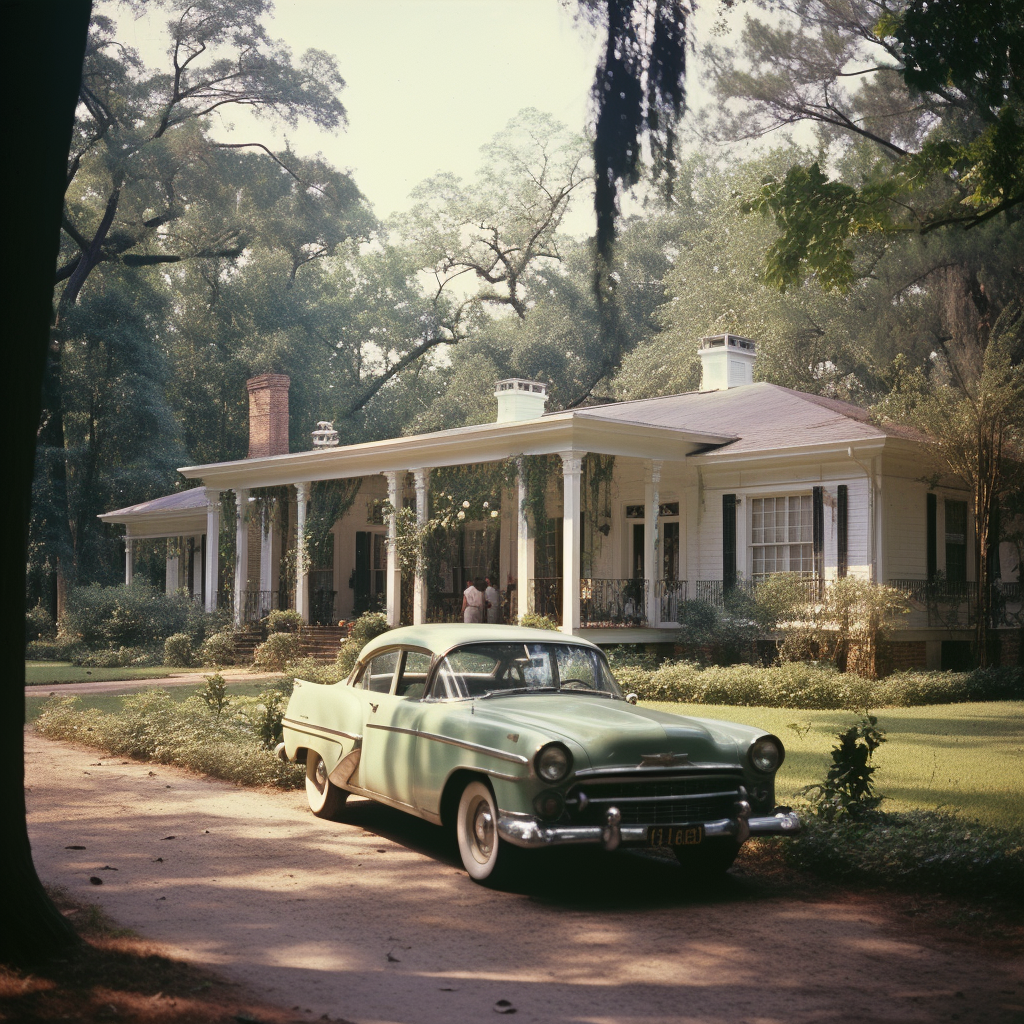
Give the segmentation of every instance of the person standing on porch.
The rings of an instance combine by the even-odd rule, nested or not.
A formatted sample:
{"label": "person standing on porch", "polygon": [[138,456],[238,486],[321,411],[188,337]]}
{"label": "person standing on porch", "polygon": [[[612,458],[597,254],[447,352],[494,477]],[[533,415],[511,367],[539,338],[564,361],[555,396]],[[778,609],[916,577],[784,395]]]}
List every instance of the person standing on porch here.
{"label": "person standing on porch", "polygon": [[500,620],[501,602],[500,594],[490,578],[485,578],[485,588],[484,595],[487,603],[486,610],[486,622],[497,624]]}
{"label": "person standing on porch", "polygon": [[464,623],[483,623],[486,601],[484,593],[484,578],[478,577],[464,590],[462,609]]}

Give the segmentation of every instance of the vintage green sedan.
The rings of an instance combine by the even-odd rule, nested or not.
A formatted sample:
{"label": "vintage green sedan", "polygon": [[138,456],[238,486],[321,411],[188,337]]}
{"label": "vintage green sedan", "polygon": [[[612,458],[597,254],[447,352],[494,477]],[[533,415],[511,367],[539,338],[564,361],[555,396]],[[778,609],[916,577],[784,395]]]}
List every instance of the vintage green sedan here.
{"label": "vintage green sedan", "polygon": [[369,641],[348,679],[329,686],[297,679],[286,711],[279,757],[306,764],[306,793],[314,815],[339,821],[351,792],[455,829],[463,865],[475,880],[495,884],[526,850],[568,844],[670,848],[685,867],[705,872],[726,870],[750,834],[794,835],[801,825],[792,810],[775,806],[774,777],[785,756],[780,739],[748,726],[659,712],[635,706],[635,695],[624,696],[598,647],[584,640],[554,632],[507,626],[473,624],[402,627]]}

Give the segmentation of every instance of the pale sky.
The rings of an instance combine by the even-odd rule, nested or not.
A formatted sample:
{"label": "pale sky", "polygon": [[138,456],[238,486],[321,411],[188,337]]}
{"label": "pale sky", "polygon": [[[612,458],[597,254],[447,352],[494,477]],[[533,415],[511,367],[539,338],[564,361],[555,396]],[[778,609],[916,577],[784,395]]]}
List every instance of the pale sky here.
{"label": "pale sky", "polygon": [[[287,140],[302,156],[320,152],[336,167],[349,169],[381,219],[409,207],[408,193],[422,180],[439,171],[450,171],[469,179],[480,162],[480,148],[523,108],[536,107],[581,133],[589,120],[591,86],[602,41],[588,26],[574,22],[575,2],[565,6],[558,0],[277,0],[269,33],[285,41],[296,58],[311,46],[332,53],[347,84],[341,95],[348,113],[348,129],[331,134],[306,125],[282,133],[229,108],[218,133],[238,141],[261,141],[275,147]],[[166,37],[160,33],[163,12],[136,22],[123,17],[121,36],[152,66],[160,66]],[[562,227],[575,235],[593,233],[593,213],[589,194],[579,199]],[[699,74],[690,74],[691,100],[699,97]]]}

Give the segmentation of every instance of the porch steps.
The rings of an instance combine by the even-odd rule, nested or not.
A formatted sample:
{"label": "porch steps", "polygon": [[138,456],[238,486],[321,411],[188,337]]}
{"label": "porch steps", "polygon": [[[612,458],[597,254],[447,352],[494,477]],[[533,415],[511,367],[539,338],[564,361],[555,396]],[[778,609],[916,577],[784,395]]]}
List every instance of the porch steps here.
{"label": "porch steps", "polygon": [[250,625],[234,631],[233,636],[236,660],[237,664],[252,664],[255,648],[265,640],[265,634],[263,628],[258,625]]}
{"label": "porch steps", "polygon": [[337,657],[341,644],[348,638],[348,626],[325,626],[303,625],[299,631],[300,644],[302,657],[307,657],[323,661],[334,661]]}

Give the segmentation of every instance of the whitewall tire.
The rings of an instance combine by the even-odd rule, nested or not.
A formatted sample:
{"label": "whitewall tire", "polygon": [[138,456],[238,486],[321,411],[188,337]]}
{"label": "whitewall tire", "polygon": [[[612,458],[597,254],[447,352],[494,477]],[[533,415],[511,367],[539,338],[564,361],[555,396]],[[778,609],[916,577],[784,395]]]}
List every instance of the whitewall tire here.
{"label": "whitewall tire", "polygon": [[348,793],[330,781],[323,758],[314,750],[307,751],[305,789],[310,810],[316,817],[336,821],[341,819]]}

